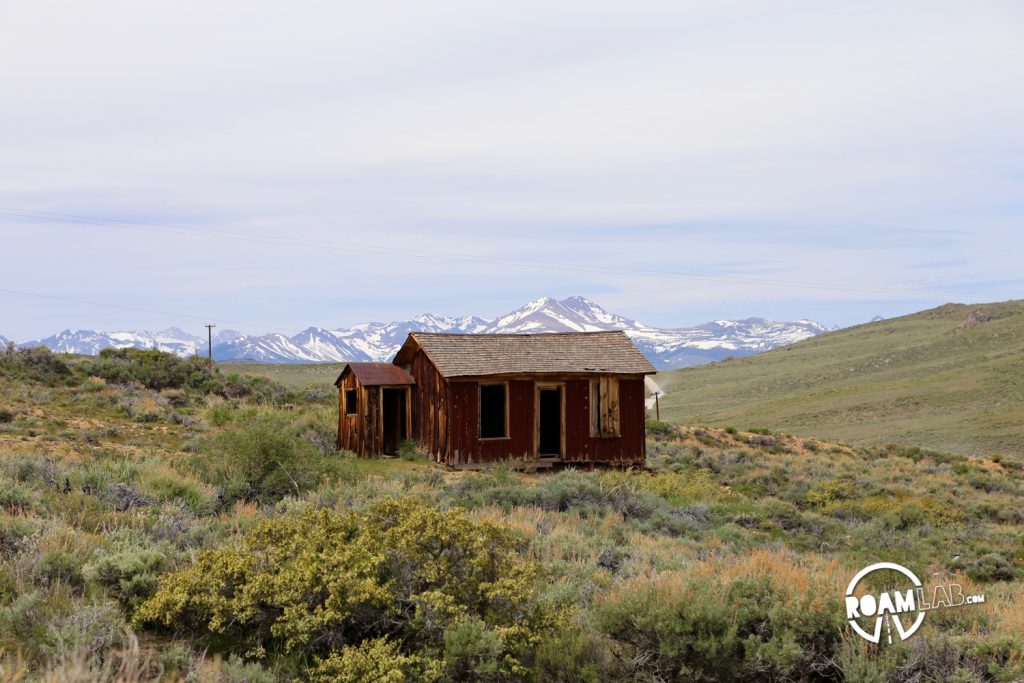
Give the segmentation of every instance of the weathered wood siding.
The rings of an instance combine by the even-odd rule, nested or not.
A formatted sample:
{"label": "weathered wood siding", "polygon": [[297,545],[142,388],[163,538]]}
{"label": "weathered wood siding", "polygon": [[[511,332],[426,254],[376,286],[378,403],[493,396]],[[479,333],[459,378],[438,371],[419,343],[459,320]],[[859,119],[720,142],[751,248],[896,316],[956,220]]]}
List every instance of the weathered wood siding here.
{"label": "weathered wood siding", "polygon": [[338,406],[339,410],[338,443],[339,449],[352,451],[358,453],[358,434],[360,427],[359,415],[346,415],[345,396],[347,390],[354,389],[358,390],[356,377],[349,373],[342,376],[338,389]]}
{"label": "weathered wood siding", "polygon": [[428,452],[435,462],[448,462],[449,446],[449,384],[440,374],[422,351],[417,349],[411,360],[409,370],[416,383],[412,390],[411,413],[412,435]]}
{"label": "weathered wood siding", "polygon": [[[363,387],[352,373],[348,373],[342,379],[339,389],[339,417],[338,444],[339,448],[352,451],[361,457],[370,457],[380,454],[383,449],[380,401],[380,387]],[[357,413],[353,415],[346,415],[345,392],[352,389],[357,391]]]}

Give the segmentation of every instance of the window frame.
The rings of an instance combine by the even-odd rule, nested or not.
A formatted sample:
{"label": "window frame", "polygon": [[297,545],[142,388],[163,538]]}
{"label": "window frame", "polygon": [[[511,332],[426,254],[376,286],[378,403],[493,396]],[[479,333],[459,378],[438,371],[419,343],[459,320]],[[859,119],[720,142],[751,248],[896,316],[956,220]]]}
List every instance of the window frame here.
{"label": "window frame", "polygon": [[[358,409],[359,405],[358,396],[358,388],[346,388],[344,391],[344,405],[345,415],[349,417],[358,415]],[[356,398],[352,402],[355,406],[350,406],[350,394]]]}
{"label": "window frame", "polygon": [[[590,438],[610,439],[622,437],[621,420],[621,400],[619,400],[621,385],[619,376],[603,376],[592,378],[589,383],[590,389]],[[614,431],[607,429],[605,422],[612,413],[600,401],[600,384],[602,380],[610,383],[614,382],[615,389],[606,391],[610,395],[614,394],[614,410],[618,412],[615,419],[611,421],[614,425]]]}
{"label": "window frame", "polygon": [[[478,414],[478,424],[477,437],[479,441],[492,441],[507,440],[511,438],[510,432],[509,393],[509,381],[496,381],[494,382],[477,382],[477,388],[478,400],[477,404]],[[483,415],[482,404],[483,388],[486,386],[503,386],[504,396],[503,436],[483,436]]]}

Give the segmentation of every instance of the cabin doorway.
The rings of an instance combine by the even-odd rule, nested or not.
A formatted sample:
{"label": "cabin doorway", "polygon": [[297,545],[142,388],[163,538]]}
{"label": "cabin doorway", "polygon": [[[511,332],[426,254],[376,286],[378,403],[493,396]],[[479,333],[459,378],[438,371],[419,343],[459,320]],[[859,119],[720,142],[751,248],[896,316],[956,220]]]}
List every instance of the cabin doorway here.
{"label": "cabin doorway", "polygon": [[540,386],[538,390],[537,452],[539,457],[546,458],[556,458],[562,456],[563,432],[563,386]]}
{"label": "cabin doorway", "polygon": [[396,455],[402,443],[408,438],[407,423],[407,407],[408,388],[382,388],[382,429],[383,433],[382,446],[383,453],[387,455]]}

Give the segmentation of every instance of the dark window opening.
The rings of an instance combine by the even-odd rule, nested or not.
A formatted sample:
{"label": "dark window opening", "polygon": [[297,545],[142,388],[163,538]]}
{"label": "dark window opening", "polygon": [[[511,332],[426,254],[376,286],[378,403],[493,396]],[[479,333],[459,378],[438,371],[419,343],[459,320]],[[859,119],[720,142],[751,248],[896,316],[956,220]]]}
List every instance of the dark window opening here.
{"label": "dark window opening", "polygon": [[345,392],[345,405],[346,415],[353,415],[357,414],[357,389],[347,389]]}
{"label": "dark window opening", "polygon": [[561,389],[557,387],[541,388],[539,392],[538,419],[538,455],[544,457],[557,456],[561,455],[562,427],[562,404]]}
{"label": "dark window opening", "polygon": [[506,397],[507,384],[489,384],[480,386],[480,438],[503,438],[507,436],[506,429]]}

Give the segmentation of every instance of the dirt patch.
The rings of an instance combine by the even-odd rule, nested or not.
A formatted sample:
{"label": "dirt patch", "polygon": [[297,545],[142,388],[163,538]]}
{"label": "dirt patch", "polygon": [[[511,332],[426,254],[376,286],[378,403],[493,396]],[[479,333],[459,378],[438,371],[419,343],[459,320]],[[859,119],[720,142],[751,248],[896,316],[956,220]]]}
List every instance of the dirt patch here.
{"label": "dirt patch", "polygon": [[990,317],[980,310],[974,310],[968,315],[966,319],[955,328],[955,332],[959,333],[973,328],[989,321]]}

